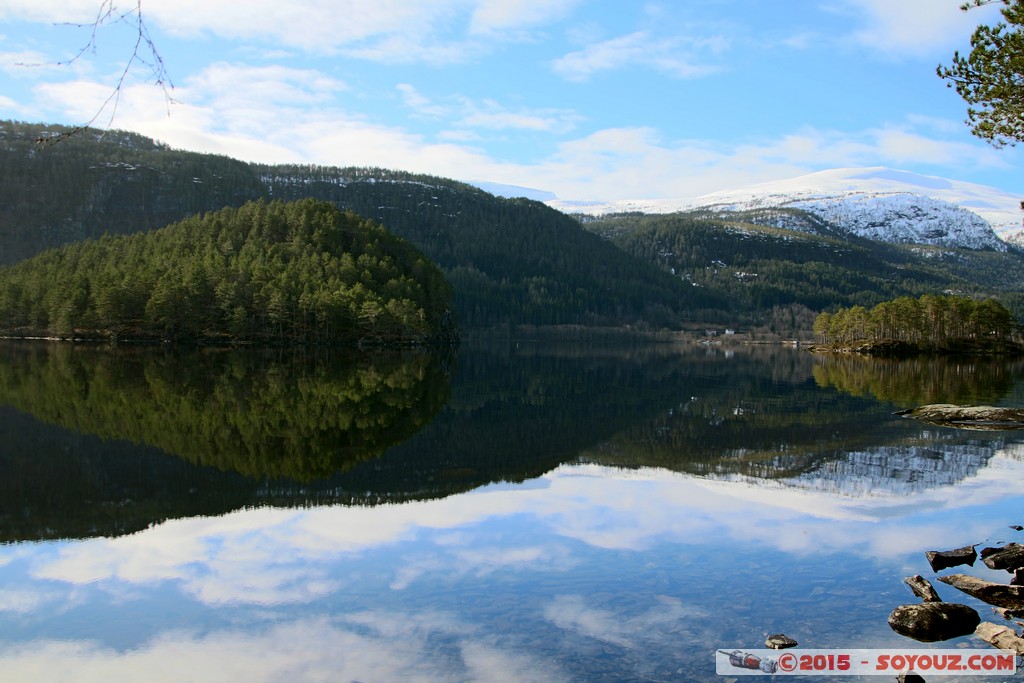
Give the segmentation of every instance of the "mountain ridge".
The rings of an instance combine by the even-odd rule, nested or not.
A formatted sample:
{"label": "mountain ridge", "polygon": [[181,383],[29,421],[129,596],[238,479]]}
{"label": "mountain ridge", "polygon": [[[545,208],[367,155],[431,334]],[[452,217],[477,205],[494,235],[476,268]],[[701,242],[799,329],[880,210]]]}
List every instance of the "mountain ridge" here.
{"label": "mountain ridge", "polygon": [[[726,305],[712,292],[692,290],[667,273],[633,257],[587,231],[572,217],[532,200],[500,198],[462,181],[374,167],[340,167],[305,164],[251,164],[222,156],[175,150],[135,133],[86,129],[49,146],[39,146],[35,140],[70,129],[56,125],[0,121],[0,267],[11,266],[46,250],[84,240],[155,230],[189,217],[260,200],[296,201],[310,198],[328,202],[374,222],[411,243],[440,268],[454,289],[454,307],[460,329],[558,325],[597,327],[671,327],[707,308],[718,310]],[[0,290],[0,304],[15,293]]]}
{"label": "mountain ridge", "polygon": [[[774,207],[804,209],[857,235],[897,243],[915,243],[1005,250],[1004,243],[1021,230],[1020,198],[997,188],[878,166],[874,167],[834,169],[697,196],[672,199],[622,200],[608,202],[546,201],[548,205],[563,212],[595,216],[631,212],[659,214],[699,210],[712,210],[725,212]],[[944,233],[940,228],[947,224],[953,226]],[[894,223],[889,231],[879,229]]]}

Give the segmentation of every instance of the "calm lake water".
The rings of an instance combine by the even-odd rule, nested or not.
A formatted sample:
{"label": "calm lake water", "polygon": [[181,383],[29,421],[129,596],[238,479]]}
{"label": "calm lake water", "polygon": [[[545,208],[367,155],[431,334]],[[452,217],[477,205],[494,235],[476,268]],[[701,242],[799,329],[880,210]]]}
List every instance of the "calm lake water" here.
{"label": "calm lake water", "polygon": [[[11,682],[584,681],[728,681],[715,673],[715,650],[763,648],[765,634],[784,632],[806,648],[985,648],[973,637],[929,645],[901,638],[885,622],[894,606],[916,601],[901,580],[914,573],[934,578],[922,551],[1024,539],[1010,524],[1024,524],[1024,432],[949,430],[894,416],[893,411],[926,402],[1024,404],[1024,366],[1017,361],[833,359],[790,348],[686,345],[577,346],[524,344],[465,348],[447,358],[416,352],[372,355],[239,350],[110,349],[42,344],[0,346],[0,676]],[[971,604],[992,621],[990,609],[938,583],[943,599]],[[966,572],[1006,582],[979,563]]]}

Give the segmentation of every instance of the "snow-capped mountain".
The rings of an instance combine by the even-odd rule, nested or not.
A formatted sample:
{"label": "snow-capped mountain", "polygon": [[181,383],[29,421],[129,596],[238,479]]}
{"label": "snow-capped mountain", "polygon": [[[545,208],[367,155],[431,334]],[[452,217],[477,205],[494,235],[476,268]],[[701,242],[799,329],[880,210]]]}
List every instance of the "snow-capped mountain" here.
{"label": "snow-capped mountain", "polygon": [[888,242],[924,244],[1005,250],[1007,245],[1001,238],[1009,238],[1021,229],[1020,197],[991,187],[880,167],[823,171],[786,180],[763,183],[733,190],[721,191],[693,198],[591,202],[547,201],[548,205],[565,212],[598,215],[623,212],[666,213],[704,208],[719,211],[737,211],[778,207],[804,209],[852,234]]}
{"label": "snow-capped mountain", "polygon": [[887,242],[919,244],[1005,251],[1007,246],[997,235],[990,224],[977,214],[954,204],[922,195],[899,193],[895,194],[854,194],[836,197],[792,201],[789,206],[806,210],[856,236]]}

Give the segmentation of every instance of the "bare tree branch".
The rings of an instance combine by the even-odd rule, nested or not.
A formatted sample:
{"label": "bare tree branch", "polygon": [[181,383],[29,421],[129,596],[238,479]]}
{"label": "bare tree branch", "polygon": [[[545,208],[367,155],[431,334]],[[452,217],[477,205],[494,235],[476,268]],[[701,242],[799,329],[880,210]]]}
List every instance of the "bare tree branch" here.
{"label": "bare tree branch", "polygon": [[98,43],[99,32],[103,27],[122,23],[133,29],[135,36],[134,45],[122,71],[116,81],[110,94],[88,121],[69,130],[52,136],[37,138],[36,143],[47,144],[54,143],[75,135],[93,125],[105,112],[110,111],[106,126],[112,125],[127,78],[134,69],[143,68],[149,72],[145,79],[161,88],[170,115],[170,105],[175,102],[171,94],[174,88],[163,60],[153,40],[143,17],[141,0],[137,0],[126,10],[119,9],[113,0],[101,0],[95,20],[86,24],[66,24],[77,28],[88,29],[90,33],[88,41],[69,60],[53,63],[57,66],[68,66],[82,59],[90,52],[95,53]]}

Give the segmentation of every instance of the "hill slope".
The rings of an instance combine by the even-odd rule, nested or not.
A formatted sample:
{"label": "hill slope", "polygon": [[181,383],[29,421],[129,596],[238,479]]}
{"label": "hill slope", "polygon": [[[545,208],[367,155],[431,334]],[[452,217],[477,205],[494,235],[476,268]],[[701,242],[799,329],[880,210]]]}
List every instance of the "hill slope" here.
{"label": "hill slope", "polygon": [[86,131],[58,144],[39,147],[33,140],[60,127],[0,121],[0,265],[13,263],[44,250],[85,238],[150,230],[193,214],[260,199],[321,199],[376,221],[413,244],[439,265],[454,288],[454,304],[461,328],[513,324],[551,324],[676,326],[681,318],[724,305],[711,294],[689,290],[672,277],[636,259],[581,228],[574,219],[534,201],[498,198],[471,186],[439,178],[372,169],[301,166],[255,166],[219,156],[176,151],[131,133]]}
{"label": "hill slope", "polygon": [[799,306],[819,311],[838,306],[871,306],[894,297],[946,292],[982,297],[995,296],[1019,317],[1024,315],[1024,260],[1016,248],[1005,251],[959,249],[892,244],[850,235],[805,210],[776,208],[738,212],[696,212],[659,215],[636,215],[610,216],[584,222],[586,228],[609,239],[624,250],[662,268],[696,288],[715,291],[732,301],[732,311],[744,321],[762,320],[763,312],[775,307]]}
{"label": "hill slope", "polygon": [[256,341],[281,343],[384,342],[419,342],[454,338],[449,307],[450,291],[440,271],[408,243],[352,213],[342,213],[330,203],[304,200],[289,204],[259,201],[190,218],[153,232],[85,241],[48,251],[0,271],[0,331],[9,335],[127,339]]}
{"label": "hill slope", "polygon": [[[883,169],[847,169],[690,200],[588,206],[591,213],[626,210],[665,214],[690,205],[703,207],[678,216],[575,218],[536,201],[496,197],[475,187],[447,179],[378,169],[248,164],[224,157],[176,151],[135,134],[89,131],[58,144],[40,147],[33,140],[55,126],[0,122],[0,265],[15,262],[49,248],[88,237],[147,231],[188,216],[257,199],[295,200],[312,197],[369,218],[412,243],[440,267],[453,289],[453,306],[462,329],[514,325],[598,325],[678,328],[713,323],[729,325],[762,324],[773,307],[802,306],[818,311],[834,306],[869,305],[897,296],[944,292],[998,296],[1017,316],[1024,316],[1022,252],[1001,242],[970,213],[946,203],[943,197],[973,198],[977,206],[1006,207],[1008,199],[948,181]],[[889,244],[876,239],[882,229],[902,244]]]}

